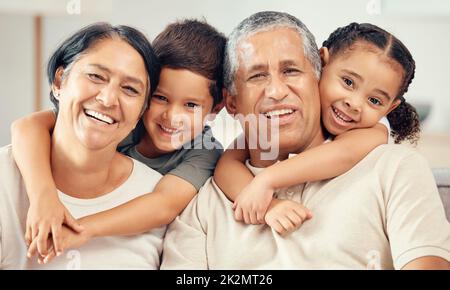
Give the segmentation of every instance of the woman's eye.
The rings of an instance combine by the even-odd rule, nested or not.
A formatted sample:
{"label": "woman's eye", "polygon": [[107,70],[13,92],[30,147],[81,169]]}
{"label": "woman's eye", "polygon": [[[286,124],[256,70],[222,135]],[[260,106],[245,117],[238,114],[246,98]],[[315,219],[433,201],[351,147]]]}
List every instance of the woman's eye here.
{"label": "woman's eye", "polygon": [[247,80],[263,80],[261,79],[265,78],[266,75],[263,73],[260,73],[250,76],[251,77]]}
{"label": "woman's eye", "polygon": [[373,104],[378,106],[383,104],[381,102],[379,99],[371,97],[370,99],[369,97],[369,101]]}
{"label": "woman's eye", "polygon": [[192,102],[188,102],[187,104],[186,102],[186,106],[190,108],[195,108],[199,106],[198,104]]}
{"label": "woman's eye", "polygon": [[129,93],[133,95],[137,95],[140,93],[137,90],[130,86],[124,86],[123,88]]}
{"label": "woman's eye", "polygon": [[104,81],[105,79],[104,77],[98,74],[93,73],[89,73],[87,74],[90,80],[91,79],[93,81],[99,82],[100,81]]}
{"label": "woman's eye", "polygon": [[344,77],[343,80],[344,82],[347,86],[352,87],[353,85],[353,81],[351,79],[347,78]]}

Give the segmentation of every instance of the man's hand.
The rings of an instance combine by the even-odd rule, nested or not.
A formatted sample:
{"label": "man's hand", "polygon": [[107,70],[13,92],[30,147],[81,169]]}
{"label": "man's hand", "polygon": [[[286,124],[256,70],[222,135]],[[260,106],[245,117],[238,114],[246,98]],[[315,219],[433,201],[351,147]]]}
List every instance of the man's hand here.
{"label": "man's hand", "polygon": [[306,221],[312,218],[312,214],[311,211],[299,203],[291,200],[287,200],[273,199],[265,216],[265,222],[273,229],[279,234],[283,236],[297,229]]}
{"label": "man's hand", "polygon": [[62,225],[65,224],[76,232],[80,232],[84,229],[73,217],[60,201],[56,193],[51,194],[50,192],[40,195],[40,198],[30,202],[30,205],[27,216],[25,239],[28,248],[35,240],[37,249],[42,257],[48,255],[48,245],[47,241],[50,235],[53,239],[52,243],[56,252],[62,252],[63,249],[61,245],[61,235]]}
{"label": "man's hand", "polygon": [[264,224],[264,217],[272,199],[273,198],[274,190],[266,181],[256,176],[251,183],[244,188],[238,196],[233,204],[233,208],[235,212],[235,219],[238,221],[243,221],[247,224]]}

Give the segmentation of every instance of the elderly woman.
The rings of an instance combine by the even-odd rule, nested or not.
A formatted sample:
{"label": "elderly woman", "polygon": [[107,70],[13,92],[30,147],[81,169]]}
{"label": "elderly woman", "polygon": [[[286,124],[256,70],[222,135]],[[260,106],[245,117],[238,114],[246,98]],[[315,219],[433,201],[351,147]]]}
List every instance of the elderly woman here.
{"label": "elderly woman", "polygon": [[[58,191],[59,197],[67,209],[77,218],[115,207],[151,190],[161,178],[160,174],[141,163],[115,151],[120,141],[125,138],[136,125],[144,110],[149,96],[157,85],[159,69],[153,50],[144,35],[130,27],[99,23],[84,28],[65,40],[51,57],[48,67],[48,74],[51,85],[51,98],[57,110],[56,123],[51,140],[51,169]],[[35,259],[26,259],[27,249],[24,236],[25,222],[30,202],[20,173],[13,159],[10,145],[0,149],[0,269],[26,269],[41,268]],[[62,256],[55,258],[55,262],[44,267],[59,269],[74,267],[82,269],[97,268],[158,268],[165,226],[137,236],[99,238],[86,243],[75,252],[69,252],[67,257]],[[84,231],[76,233],[63,226],[63,236],[83,243]]]}

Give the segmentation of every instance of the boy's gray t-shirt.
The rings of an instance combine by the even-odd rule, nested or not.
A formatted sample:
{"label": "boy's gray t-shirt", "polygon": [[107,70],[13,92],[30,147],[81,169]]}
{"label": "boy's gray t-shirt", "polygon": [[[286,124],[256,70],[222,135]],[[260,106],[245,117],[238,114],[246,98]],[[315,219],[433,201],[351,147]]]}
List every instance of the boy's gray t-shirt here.
{"label": "boy's gray t-shirt", "polygon": [[191,183],[198,191],[210,176],[212,176],[217,162],[223,152],[223,146],[213,136],[210,126],[205,126],[204,131],[191,141],[183,145],[183,147],[171,153],[162,155],[156,158],[148,158],[142,155],[137,149],[136,142],[133,142],[132,133],[120,143],[118,147],[118,151],[127,155],[145,164],[163,175],[170,174],[177,176]]}

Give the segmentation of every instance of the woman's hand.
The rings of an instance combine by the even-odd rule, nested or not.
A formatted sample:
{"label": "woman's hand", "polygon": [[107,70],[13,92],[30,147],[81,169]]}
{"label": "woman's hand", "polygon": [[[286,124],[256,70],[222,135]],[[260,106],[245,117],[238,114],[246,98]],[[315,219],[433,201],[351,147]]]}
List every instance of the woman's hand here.
{"label": "woman's hand", "polygon": [[[66,225],[74,231],[76,232],[80,232],[84,229],[73,217],[60,201],[56,192],[52,193],[48,192],[41,195],[38,199],[31,201],[27,216],[25,240],[29,248],[28,255],[30,257],[34,255],[37,250],[41,256],[46,256],[48,253],[48,242],[49,236],[51,237],[54,250],[57,253],[62,253],[63,249],[64,249],[61,244],[61,236],[62,224]],[[31,248],[30,245],[35,241],[36,249]]]}
{"label": "woman's hand", "polygon": [[[70,249],[79,248],[88,242],[92,237],[87,229],[81,232],[76,232],[63,225],[60,233],[60,244],[62,248],[66,249]],[[52,245],[53,241],[50,237],[47,241],[48,253],[47,255],[38,255],[38,264],[46,264],[50,262],[54,257],[62,255],[62,252],[57,253]],[[37,248],[37,243],[35,239],[31,244],[29,249],[35,252]]]}

